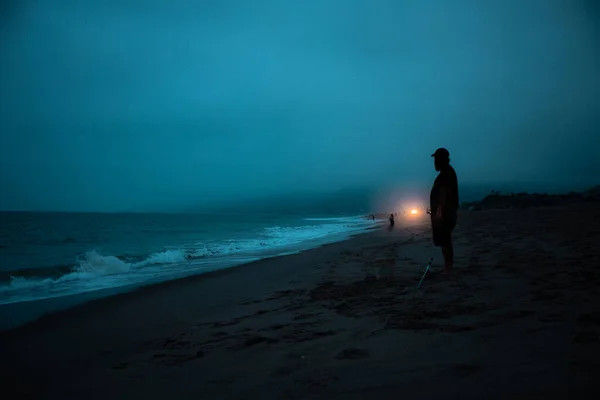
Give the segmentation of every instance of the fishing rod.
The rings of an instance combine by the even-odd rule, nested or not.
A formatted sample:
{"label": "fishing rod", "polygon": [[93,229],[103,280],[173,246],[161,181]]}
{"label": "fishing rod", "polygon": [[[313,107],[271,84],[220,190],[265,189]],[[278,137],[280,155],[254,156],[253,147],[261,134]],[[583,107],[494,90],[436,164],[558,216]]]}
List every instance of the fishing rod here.
{"label": "fishing rod", "polygon": [[433,257],[431,257],[428,264],[425,269],[420,281],[415,290],[418,290],[420,287],[427,273],[431,268],[431,266],[433,262]]}

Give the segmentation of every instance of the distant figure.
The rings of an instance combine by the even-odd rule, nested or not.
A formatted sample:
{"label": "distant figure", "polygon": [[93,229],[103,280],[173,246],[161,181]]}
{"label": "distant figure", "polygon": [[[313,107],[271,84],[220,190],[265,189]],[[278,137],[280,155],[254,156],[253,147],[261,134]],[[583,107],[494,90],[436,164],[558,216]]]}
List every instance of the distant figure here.
{"label": "distant figure", "polygon": [[372,220],[375,221],[375,217],[376,216],[372,215]]}
{"label": "distant figure", "polygon": [[392,229],[393,228],[395,223],[394,216],[393,214],[390,214],[389,220],[390,224],[390,229]]}
{"label": "distant figure", "polygon": [[457,175],[454,169],[450,164],[450,156],[448,150],[442,148],[438,148],[433,155],[435,168],[439,173],[433,185],[430,196],[430,211],[431,215],[434,246],[441,247],[444,259],[446,273],[451,273],[453,268],[453,255],[452,232],[456,225],[457,221],[457,213],[459,204],[458,185]]}

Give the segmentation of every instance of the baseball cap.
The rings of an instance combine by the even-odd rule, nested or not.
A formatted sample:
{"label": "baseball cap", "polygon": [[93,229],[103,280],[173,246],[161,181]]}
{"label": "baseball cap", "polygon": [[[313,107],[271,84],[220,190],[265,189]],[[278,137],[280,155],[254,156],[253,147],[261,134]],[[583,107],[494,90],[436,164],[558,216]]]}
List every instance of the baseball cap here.
{"label": "baseball cap", "polygon": [[438,148],[431,156],[431,157],[442,158],[449,158],[450,156],[449,152],[447,149],[443,148]]}

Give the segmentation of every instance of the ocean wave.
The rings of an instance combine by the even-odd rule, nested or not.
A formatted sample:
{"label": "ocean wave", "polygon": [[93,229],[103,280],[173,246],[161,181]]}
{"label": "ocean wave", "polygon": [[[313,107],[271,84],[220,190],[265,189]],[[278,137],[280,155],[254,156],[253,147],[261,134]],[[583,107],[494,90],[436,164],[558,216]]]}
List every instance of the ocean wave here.
{"label": "ocean wave", "polygon": [[318,239],[327,236],[341,233],[345,233],[353,229],[346,224],[325,224],[323,225],[312,225],[293,227],[283,227],[277,226],[265,228],[265,233],[280,245],[287,245],[314,239]]}
{"label": "ocean wave", "polygon": [[299,244],[343,234],[349,234],[363,230],[373,224],[359,217],[346,217],[347,218],[312,219],[328,223],[297,226],[277,226],[265,227],[255,239],[229,240],[211,243],[200,243],[167,249],[147,255],[134,261],[126,256],[105,255],[93,250],[84,254],[72,268],[61,267],[62,274],[58,276],[32,275],[30,270],[26,275],[14,270],[8,282],[0,283],[0,304],[4,304],[41,299],[154,281],[168,279],[172,276],[207,271],[217,260],[232,256],[237,256],[237,263],[267,256],[287,253]]}
{"label": "ocean wave", "polygon": [[144,260],[133,264],[134,266],[139,267],[150,265],[161,264],[165,264],[178,263],[186,261],[189,257],[184,250],[178,249],[171,249],[160,252],[154,253],[149,256]]}
{"label": "ocean wave", "polygon": [[326,222],[324,221],[337,222],[335,221],[344,222],[360,222],[365,220],[365,216],[359,215],[355,216],[333,217],[314,217],[304,218],[305,221],[321,221]]}
{"label": "ocean wave", "polygon": [[[16,275],[10,277],[10,281],[6,284],[0,285],[0,304],[4,304],[58,296],[68,294],[116,286],[114,281],[110,283],[111,279],[106,279],[102,282],[97,282],[97,278],[104,276],[122,276],[131,269],[131,264],[114,256],[107,256],[100,254],[94,250],[86,253],[80,260],[78,265],[72,267],[71,271],[59,277],[41,277],[31,276],[27,277]],[[73,290],[65,290],[68,286]]]}

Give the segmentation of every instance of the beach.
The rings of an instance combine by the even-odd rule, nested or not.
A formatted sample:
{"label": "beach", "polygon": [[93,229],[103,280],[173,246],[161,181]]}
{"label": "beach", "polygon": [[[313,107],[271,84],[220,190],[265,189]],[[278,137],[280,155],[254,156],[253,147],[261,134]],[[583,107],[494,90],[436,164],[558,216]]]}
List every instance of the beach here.
{"label": "beach", "polygon": [[[18,398],[157,399],[167,398],[242,399],[474,398],[566,397],[567,393],[582,398],[593,397],[600,368],[600,290],[598,286],[600,255],[600,205],[582,203],[569,206],[460,213],[455,235],[455,272],[450,278],[442,274],[441,252],[432,246],[427,216],[406,226],[400,219],[391,233],[385,228],[289,256],[275,257],[220,271],[157,284],[91,302],[45,316],[29,324],[0,333],[0,369],[3,391]],[[431,257],[434,270],[415,289]]]}

